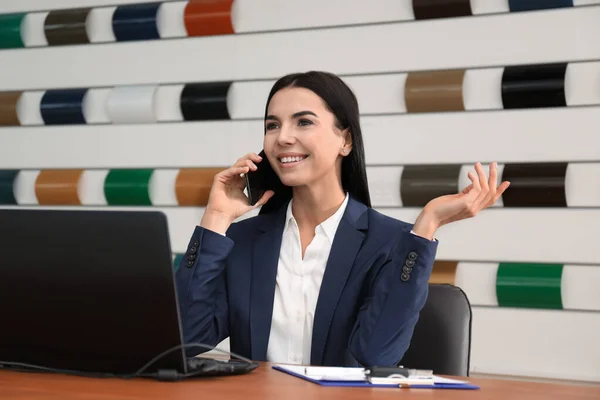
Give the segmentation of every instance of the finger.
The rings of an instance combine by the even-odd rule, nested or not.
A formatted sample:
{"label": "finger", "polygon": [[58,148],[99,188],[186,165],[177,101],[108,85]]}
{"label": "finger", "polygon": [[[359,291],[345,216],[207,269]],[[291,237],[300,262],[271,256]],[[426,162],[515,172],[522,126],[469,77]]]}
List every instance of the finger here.
{"label": "finger", "polygon": [[482,200],[483,208],[485,208],[491,205],[495,202],[495,198],[497,193],[497,164],[498,163],[494,162],[490,164],[489,169],[488,192],[484,199]]}
{"label": "finger", "polygon": [[270,190],[267,190],[261,197],[257,202],[254,207],[255,208],[259,207],[263,205],[274,195],[274,191]]}
{"label": "finger", "polygon": [[502,195],[505,191],[510,186],[510,182],[508,181],[504,181],[498,188],[492,204],[496,202]]}
{"label": "finger", "polygon": [[473,188],[473,184],[470,184],[461,191],[461,194],[464,195],[468,194],[472,189]]}
{"label": "finger", "polygon": [[232,177],[247,173],[249,171],[249,167],[247,166],[233,166],[221,172],[214,177],[229,179]]}

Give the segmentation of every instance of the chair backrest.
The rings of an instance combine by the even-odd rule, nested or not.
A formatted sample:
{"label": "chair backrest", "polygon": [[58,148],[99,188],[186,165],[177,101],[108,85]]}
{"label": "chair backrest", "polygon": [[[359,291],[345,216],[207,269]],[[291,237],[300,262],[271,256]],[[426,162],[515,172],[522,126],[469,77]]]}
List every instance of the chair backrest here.
{"label": "chair backrest", "polygon": [[418,323],[416,324],[411,343],[400,364],[407,368],[432,369],[435,374],[445,375],[468,376],[469,372],[472,316],[470,304],[466,295],[460,288],[447,284],[429,284],[429,294],[425,305],[420,314]]}

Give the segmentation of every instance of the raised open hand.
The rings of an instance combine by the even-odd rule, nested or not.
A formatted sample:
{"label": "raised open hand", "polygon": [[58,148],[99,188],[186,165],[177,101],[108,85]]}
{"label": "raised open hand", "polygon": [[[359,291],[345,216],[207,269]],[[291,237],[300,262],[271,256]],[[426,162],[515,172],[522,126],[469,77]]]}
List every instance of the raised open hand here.
{"label": "raised open hand", "polygon": [[505,181],[498,185],[497,182],[497,165],[495,162],[490,165],[489,170],[489,179],[482,166],[479,162],[475,164],[475,173],[471,170],[468,175],[472,183],[459,193],[450,195],[441,196],[432,200],[424,207],[415,224],[413,231],[418,234],[425,237],[432,238],[435,230],[442,226],[452,222],[476,216],[479,212],[494,204],[509,186],[511,182]]}

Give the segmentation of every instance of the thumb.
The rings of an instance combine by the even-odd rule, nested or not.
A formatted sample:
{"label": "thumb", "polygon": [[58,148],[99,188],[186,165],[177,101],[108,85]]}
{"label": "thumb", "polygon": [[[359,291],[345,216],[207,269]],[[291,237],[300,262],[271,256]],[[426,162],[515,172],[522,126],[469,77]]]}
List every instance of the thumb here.
{"label": "thumb", "polygon": [[273,190],[267,190],[261,197],[253,207],[254,209],[259,207],[267,203],[270,198],[275,194]]}

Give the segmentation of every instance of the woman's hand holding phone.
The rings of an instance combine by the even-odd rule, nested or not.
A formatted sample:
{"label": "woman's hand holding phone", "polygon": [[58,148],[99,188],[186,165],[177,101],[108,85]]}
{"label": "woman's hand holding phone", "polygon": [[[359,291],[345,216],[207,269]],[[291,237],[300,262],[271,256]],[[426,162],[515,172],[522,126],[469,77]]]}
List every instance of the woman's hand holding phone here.
{"label": "woman's hand holding phone", "polygon": [[207,206],[200,225],[205,228],[218,233],[225,234],[231,223],[237,218],[254,209],[263,205],[273,196],[274,192],[268,189],[254,206],[249,204],[248,198],[244,193],[245,179],[239,175],[257,170],[257,163],[269,161],[254,153],[249,153],[238,159],[236,163],[231,167],[215,175]]}

